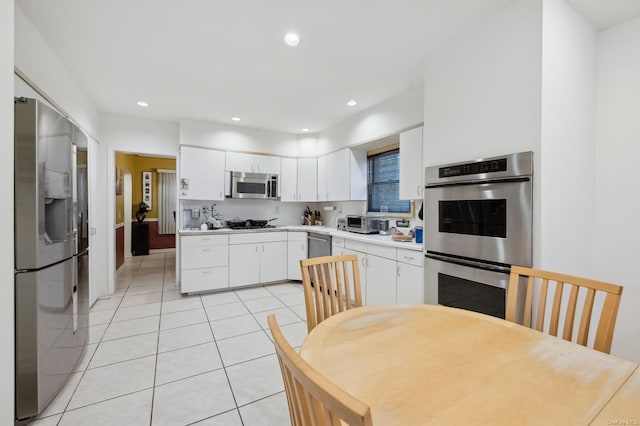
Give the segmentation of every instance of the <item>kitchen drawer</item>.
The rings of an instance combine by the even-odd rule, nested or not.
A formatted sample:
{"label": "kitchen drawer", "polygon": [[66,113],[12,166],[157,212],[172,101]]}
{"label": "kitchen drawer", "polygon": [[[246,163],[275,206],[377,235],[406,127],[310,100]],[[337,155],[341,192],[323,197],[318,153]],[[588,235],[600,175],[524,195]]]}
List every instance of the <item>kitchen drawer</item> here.
{"label": "kitchen drawer", "polygon": [[228,246],[211,246],[189,247],[183,247],[181,251],[181,269],[187,269],[204,268],[219,267],[228,265],[229,250]]}
{"label": "kitchen drawer", "polygon": [[208,291],[218,289],[228,288],[228,267],[223,267],[182,270],[181,277],[181,293]]}
{"label": "kitchen drawer", "polygon": [[258,232],[254,233],[250,233],[232,234],[229,237],[229,244],[256,244],[268,242],[287,241],[287,232]]}
{"label": "kitchen drawer", "polygon": [[212,246],[228,245],[228,235],[226,234],[224,235],[204,235],[182,236],[181,239],[181,248],[189,247]]}
{"label": "kitchen drawer", "polygon": [[422,267],[423,265],[423,259],[424,255],[423,255],[422,251],[418,251],[398,248],[397,251],[397,261],[414,265]]}
{"label": "kitchen drawer", "polygon": [[368,244],[364,242],[348,239],[345,242],[345,243],[344,247],[349,249],[366,253],[368,252]]}
{"label": "kitchen drawer", "polygon": [[332,245],[337,246],[344,248],[345,246],[345,239],[340,237],[333,237],[332,240]]}
{"label": "kitchen drawer", "polygon": [[287,237],[289,242],[290,241],[302,242],[306,241],[307,236],[307,232],[293,231],[289,231]]}
{"label": "kitchen drawer", "polygon": [[346,248],[366,253],[393,260],[396,260],[396,248],[372,243],[366,243],[359,241],[351,240],[347,240],[345,244]]}

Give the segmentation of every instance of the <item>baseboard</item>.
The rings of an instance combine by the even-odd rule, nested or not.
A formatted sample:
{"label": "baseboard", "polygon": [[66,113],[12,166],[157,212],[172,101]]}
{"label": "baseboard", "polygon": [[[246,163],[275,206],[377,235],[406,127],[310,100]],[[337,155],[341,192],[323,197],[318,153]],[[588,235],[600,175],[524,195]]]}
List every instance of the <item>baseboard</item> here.
{"label": "baseboard", "polygon": [[167,248],[163,249],[150,249],[149,252],[150,254],[165,253],[173,253],[177,250],[174,248]]}

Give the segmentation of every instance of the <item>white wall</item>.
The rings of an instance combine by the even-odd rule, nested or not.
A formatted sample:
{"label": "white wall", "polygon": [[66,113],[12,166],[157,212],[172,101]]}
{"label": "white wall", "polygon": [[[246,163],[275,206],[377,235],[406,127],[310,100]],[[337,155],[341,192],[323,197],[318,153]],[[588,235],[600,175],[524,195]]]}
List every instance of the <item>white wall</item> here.
{"label": "white wall", "polygon": [[94,136],[98,136],[98,112],[92,102],[80,88],[41,35],[22,11],[17,4],[15,8],[15,66],[33,82],[67,114],[86,131]]}
{"label": "white wall", "polygon": [[545,0],[543,4],[542,41],[542,95],[541,148],[536,172],[540,175],[540,208],[542,213],[540,227],[541,244],[539,266],[548,270],[554,270],[581,276],[593,277],[593,233],[595,190],[595,131],[596,109],[595,97],[596,61],[596,31],[590,24],[562,0]]}
{"label": "white wall", "polygon": [[4,285],[0,287],[0,343],[0,410],[0,424],[13,424],[14,409],[14,275],[13,182],[14,178],[13,155],[13,122],[14,108],[13,104],[14,82],[13,72],[14,68],[14,0],[0,0],[0,140],[2,144],[3,160],[0,169],[0,178],[5,184],[0,187],[0,196],[3,201],[3,207],[0,211],[0,234],[4,235],[0,242],[0,281]]}
{"label": "white wall", "polygon": [[401,94],[391,98],[384,102],[361,112],[322,131],[318,135],[317,150],[316,155],[322,155],[352,145],[368,142],[399,133],[422,123],[424,116],[423,110],[424,104],[422,86],[416,86]]}
{"label": "white wall", "polygon": [[428,166],[531,150],[539,152],[540,138],[541,39],[541,6],[538,0],[519,0],[466,32],[443,44],[426,58],[424,86],[424,163]]}
{"label": "white wall", "polygon": [[100,128],[101,140],[100,149],[98,157],[98,174],[105,177],[100,182],[99,193],[103,194],[98,200],[99,205],[103,206],[101,222],[106,228],[106,235],[105,242],[108,249],[103,262],[98,266],[103,273],[106,280],[104,284],[104,294],[112,294],[115,290],[115,227],[116,223],[115,212],[115,162],[115,151],[121,151],[131,153],[158,155],[177,157],[179,149],[179,127],[177,123],[128,117],[110,114],[100,114]]}
{"label": "white wall", "polygon": [[637,317],[640,304],[640,282],[637,265],[640,242],[640,228],[637,224],[640,210],[640,199],[638,188],[638,159],[640,155],[640,17],[599,33],[598,38],[597,79],[597,132],[595,227],[595,274],[597,278],[621,284],[624,288],[612,350],[612,354],[640,362],[640,322]]}
{"label": "white wall", "polygon": [[276,155],[296,157],[298,153],[298,144],[296,135],[265,130],[261,130],[238,126],[191,120],[180,120],[180,145],[198,146],[223,150],[236,151],[258,152]]}
{"label": "white wall", "polygon": [[128,117],[111,114],[100,114],[100,142],[108,145],[110,149],[116,151],[173,156],[178,156],[180,133],[178,123]]}

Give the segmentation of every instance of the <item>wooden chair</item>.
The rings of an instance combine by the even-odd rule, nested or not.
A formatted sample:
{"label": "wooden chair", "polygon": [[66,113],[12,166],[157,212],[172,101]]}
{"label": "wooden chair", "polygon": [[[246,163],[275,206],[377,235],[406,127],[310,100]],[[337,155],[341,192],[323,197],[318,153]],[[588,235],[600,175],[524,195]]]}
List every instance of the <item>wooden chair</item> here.
{"label": "wooden chair", "polygon": [[292,426],[323,425],[339,426],[345,424],[367,426],[373,425],[370,409],[366,404],[351,395],[327,379],[300,357],[285,339],[278,325],[274,313],[268,316],[269,327],[272,335],[282,374],[288,403]]}
{"label": "wooden chair", "polygon": [[337,313],[356,307],[362,306],[362,297],[360,285],[359,266],[357,255],[350,254],[337,256],[328,256],[304,259],[300,260],[307,318],[307,327],[309,332],[320,322]]}
{"label": "wooden chair", "polygon": [[[563,303],[562,299],[565,287],[570,289],[565,311],[562,336],[566,340],[572,341],[579,291],[581,287],[586,289],[584,300],[581,307],[581,313],[576,343],[586,346],[588,341],[595,297],[597,291],[604,292],[605,296],[596,331],[593,349],[609,354],[619,305],[623,287],[613,284],[557,273],[516,266],[512,266],[510,277],[506,311],[506,320],[520,324],[544,332],[545,315],[549,282],[556,282],[549,325],[548,334],[558,337],[558,329]],[[517,312],[519,296],[521,276],[528,277],[523,312]],[[535,328],[532,323],[532,319],[535,287],[537,279],[541,280],[537,304]]]}

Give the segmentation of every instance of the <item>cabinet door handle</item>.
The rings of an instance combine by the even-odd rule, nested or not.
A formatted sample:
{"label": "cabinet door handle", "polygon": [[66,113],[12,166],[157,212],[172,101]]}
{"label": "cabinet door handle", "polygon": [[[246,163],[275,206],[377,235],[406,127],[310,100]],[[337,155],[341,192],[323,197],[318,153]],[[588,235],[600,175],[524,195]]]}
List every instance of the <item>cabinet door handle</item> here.
{"label": "cabinet door handle", "polygon": [[208,241],[211,239],[207,237],[208,238],[201,238],[201,241]]}
{"label": "cabinet door handle", "polygon": [[365,260],[366,262],[366,258],[364,256],[362,259],[362,267],[364,268],[366,267]]}
{"label": "cabinet door handle", "polygon": [[421,193],[421,184],[417,184],[417,194],[420,195]]}
{"label": "cabinet door handle", "polygon": [[397,277],[400,277],[400,265],[397,265]]}
{"label": "cabinet door handle", "polygon": [[368,269],[369,266],[369,262],[370,260],[367,256],[366,261],[366,265]]}
{"label": "cabinet door handle", "polygon": [[404,256],[403,255],[404,259],[410,260],[414,260],[414,257]]}
{"label": "cabinet door handle", "polygon": [[211,273],[211,271],[202,271],[203,276],[204,275],[207,275]]}
{"label": "cabinet door handle", "polygon": [[301,251],[304,252],[305,246],[304,242],[302,245],[301,243]]}
{"label": "cabinet door handle", "polygon": [[264,254],[264,246],[262,246],[262,251]]}
{"label": "cabinet door handle", "polygon": [[258,252],[258,246],[255,246],[255,250],[257,254]]}
{"label": "cabinet door handle", "polygon": [[202,249],[202,252],[208,252],[211,250],[207,248],[208,249]]}
{"label": "cabinet door handle", "polygon": [[223,198],[222,194],[222,190],[219,194],[219,198],[222,199]]}

